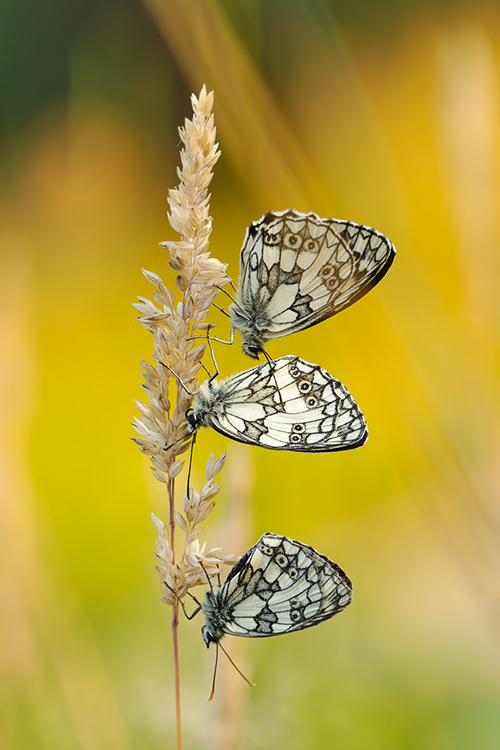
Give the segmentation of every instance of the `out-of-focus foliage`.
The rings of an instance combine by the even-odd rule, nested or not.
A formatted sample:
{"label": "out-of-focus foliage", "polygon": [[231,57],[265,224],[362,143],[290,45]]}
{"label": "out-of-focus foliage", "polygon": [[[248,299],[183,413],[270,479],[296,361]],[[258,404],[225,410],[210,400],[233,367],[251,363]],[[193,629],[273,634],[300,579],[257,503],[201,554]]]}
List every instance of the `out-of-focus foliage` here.
{"label": "out-of-focus foliage", "polygon": [[[178,126],[190,111],[189,94],[205,84],[216,92],[215,114],[222,154],[212,186],[213,251],[237,277],[239,248],[247,225],[266,211],[290,207],[370,224],[387,234],[399,250],[394,266],[375,291],[333,320],[268,346],[272,357],[292,353],[323,366],[345,383],[367,416],[371,439],[361,450],[330,456],[287,455],[233,445],[208,430],[200,435],[195,452],[194,481],[201,479],[208,452],[229,452],[225,486],[206,532],[210,544],[243,553],[264,530],[285,534],[311,544],[340,563],[354,581],[354,603],[341,617],[309,631],[256,643],[227,638],[230,653],[259,686],[252,691],[227,664],[221,663],[216,702],[207,704],[213,659],[200,636],[201,621],[180,624],[185,747],[379,750],[494,750],[500,745],[499,692],[499,396],[500,14],[494,2],[381,2],[164,0],[46,3],[11,3],[2,26],[2,87],[0,313],[1,378],[0,501],[0,746],[8,750],[154,750],[174,744],[169,619],[153,568],[154,529],[148,513],[165,517],[166,499],[131,441],[132,398],[141,398],[138,359],[150,356],[151,341],[134,319],[131,301],[152,291],[140,271],[143,266],[168,278],[165,252],[157,242],[175,237],[166,220],[166,192],[177,183]],[[222,375],[252,366],[237,347],[217,347],[216,355]],[[226,319],[215,309],[213,319],[222,338],[229,334]]]}

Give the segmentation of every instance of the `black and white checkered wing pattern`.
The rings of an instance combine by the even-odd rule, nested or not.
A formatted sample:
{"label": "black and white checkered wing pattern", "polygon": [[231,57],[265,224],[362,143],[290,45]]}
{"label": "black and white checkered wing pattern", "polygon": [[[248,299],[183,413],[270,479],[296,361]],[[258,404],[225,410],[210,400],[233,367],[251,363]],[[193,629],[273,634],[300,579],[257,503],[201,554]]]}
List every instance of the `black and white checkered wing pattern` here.
{"label": "black and white checkered wing pattern", "polygon": [[300,630],[320,623],[336,615],[348,606],[352,599],[352,584],[345,572],[335,563],[309,546],[285,537],[267,532],[241,559],[230,572],[224,585],[216,593],[217,608],[223,619],[222,630],[228,634],[249,637],[265,637]]}
{"label": "black and white checkered wing pattern", "polygon": [[319,366],[290,355],[263,364],[227,379],[221,386],[222,397],[217,407],[210,416],[210,425],[219,432],[233,439],[266,448],[299,452],[331,452],[352,449],[362,445],[367,441],[368,431],[364,417],[358,406],[343,384]]}
{"label": "black and white checkered wing pattern", "polygon": [[243,320],[232,304],[233,324],[245,340],[261,336],[262,341],[287,335],[314,325],[336,314],[362,297],[381,280],[392,264],[396,251],[389,239],[375,229],[352,222],[333,219],[322,219],[312,212],[307,214],[292,210],[280,212],[269,212],[248,228],[241,252],[239,286],[236,300],[249,321]]}

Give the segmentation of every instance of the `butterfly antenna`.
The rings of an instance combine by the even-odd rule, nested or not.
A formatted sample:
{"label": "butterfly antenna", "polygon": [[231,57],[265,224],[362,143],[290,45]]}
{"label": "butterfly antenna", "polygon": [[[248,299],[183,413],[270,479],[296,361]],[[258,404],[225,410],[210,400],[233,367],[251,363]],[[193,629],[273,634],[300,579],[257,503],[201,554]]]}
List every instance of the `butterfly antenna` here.
{"label": "butterfly antenna", "polygon": [[272,367],[272,361],[270,357],[264,349],[263,353],[265,357],[269,364],[273,377],[278,392],[280,403],[280,405],[283,406],[283,401],[277,380],[275,373],[275,371]]}
{"label": "butterfly antenna", "polygon": [[214,669],[212,687],[211,693],[208,701],[212,701],[214,697],[215,692],[216,676],[218,664],[219,644],[220,643],[216,643],[216,655]]}
{"label": "butterfly antenna", "polygon": [[171,368],[161,361],[158,362],[169,371],[175,377],[182,387],[190,396],[194,396],[195,394],[188,389],[178,374],[174,372]]}
{"label": "butterfly antenna", "polygon": [[250,681],[242,672],[236,665],[232,659],[221,644],[219,642],[216,646],[220,647],[223,652],[229,660],[230,662],[236,670],[250,686],[254,687],[257,685],[256,684]]}

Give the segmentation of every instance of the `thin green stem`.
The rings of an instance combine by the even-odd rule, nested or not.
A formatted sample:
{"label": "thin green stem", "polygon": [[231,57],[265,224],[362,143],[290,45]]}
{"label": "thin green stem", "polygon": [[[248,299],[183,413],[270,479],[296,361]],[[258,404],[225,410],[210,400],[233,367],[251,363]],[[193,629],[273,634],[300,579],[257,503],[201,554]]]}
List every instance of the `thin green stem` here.
{"label": "thin green stem", "polygon": [[[180,699],[180,675],[178,645],[178,603],[175,602],[172,609],[172,633],[174,664],[175,701],[176,705],[176,720],[177,750],[182,750],[181,708]],[[174,544],[175,538],[175,508],[174,504],[175,494],[175,479],[168,479],[169,509],[170,543],[173,557],[172,562],[175,566],[175,548]]]}
{"label": "thin green stem", "polygon": [[172,636],[173,642],[174,664],[175,695],[176,709],[177,750],[182,750],[181,710],[180,699],[180,676],[179,665],[178,642],[178,603],[174,603],[172,610]]}

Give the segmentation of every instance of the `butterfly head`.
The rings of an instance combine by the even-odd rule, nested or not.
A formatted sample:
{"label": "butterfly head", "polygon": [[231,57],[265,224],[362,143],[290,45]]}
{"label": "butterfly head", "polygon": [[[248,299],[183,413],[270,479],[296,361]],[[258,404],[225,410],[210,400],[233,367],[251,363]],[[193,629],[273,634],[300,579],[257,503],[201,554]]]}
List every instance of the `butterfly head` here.
{"label": "butterfly head", "polygon": [[198,420],[194,411],[192,408],[191,408],[186,411],[185,416],[186,420],[188,423],[191,432],[196,432],[199,427]]}
{"label": "butterfly head", "polygon": [[216,635],[212,633],[208,627],[204,625],[201,630],[203,638],[208,649],[211,643],[218,643],[220,639]]}
{"label": "butterfly head", "polygon": [[242,351],[248,356],[254,359],[258,360],[260,355],[264,353],[265,350],[261,344],[253,343],[248,343],[246,342],[242,344]]}

